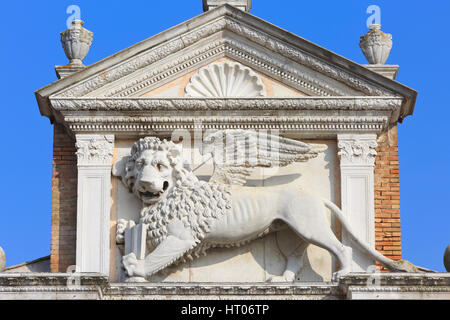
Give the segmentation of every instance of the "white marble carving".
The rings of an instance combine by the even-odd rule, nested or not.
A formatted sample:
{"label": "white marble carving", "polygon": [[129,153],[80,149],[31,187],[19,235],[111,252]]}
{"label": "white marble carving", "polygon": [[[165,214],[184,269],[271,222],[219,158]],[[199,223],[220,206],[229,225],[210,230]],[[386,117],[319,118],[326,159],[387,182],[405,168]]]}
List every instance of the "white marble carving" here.
{"label": "white marble carving", "polygon": [[88,135],[87,139],[78,139],[76,143],[77,150],[76,154],[78,163],[79,166],[84,165],[93,165],[110,164],[112,160],[113,152],[113,137],[105,135],[100,137],[96,136],[90,137]]}
{"label": "white marble carving", "polygon": [[339,140],[338,145],[339,150],[338,155],[340,156],[341,164],[344,165],[369,165],[374,166],[375,160],[377,154],[376,149],[377,145],[375,136],[369,138],[356,135],[347,139],[343,138]]}
{"label": "white marble carving", "polygon": [[374,25],[369,26],[370,30],[369,32],[361,37],[360,44],[360,48],[370,64],[381,65],[385,64],[388,58],[393,45],[392,38],[392,34],[387,34],[381,31],[381,25],[377,24],[372,24]]}
{"label": "white marble carving", "polygon": [[390,97],[315,97],[281,98],[168,98],[72,98],[52,97],[50,100],[55,109],[62,113],[70,129],[77,133],[90,132],[123,134],[153,130],[170,134],[175,129],[192,129],[195,122],[200,122],[209,128],[218,130],[231,129],[256,129],[263,128],[280,130],[283,134],[289,132],[301,132],[303,136],[310,135],[317,137],[335,138],[336,134],[342,131],[356,133],[380,132],[387,128],[388,124],[396,121],[402,105],[402,98]]}
{"label": "white marble carving", "polygon": [[70,61],[70,65],[75,66],[83,66],[82,61],[86,56],[89,50],[92,43],[93,37],[93,33],[82,27],[84,22],[80,20],[72,20],[72,27],[62,32],[61,33],[61,41],[64,50],[67,57]]}
{"label": "white marble carving", "polygon": [[[341,269],[335,275],[341,275],[351,271],[352,255],[352,247],[341,245],[328,224],[326,208],[330,209],[354,240],[366,253],[387,267],[396,271],[417,270],[414,266],[404,261],[396,262],[386,258],[357,237],[340,209],[328,200],[318,198],[290,183],[272,187],[248,187],[242,185],[251,170],[258,166],[269,166],[273,163],[280,165],[314,156],[315,151],[308,145],[297,141],[266,135],[261,141],[256,133],[229,130],[206,137],[202,152],[211,154],[215,165],[214,172],[210,182],[201,181],[189,170],[184,167],[180,146],[152,137],[142,138],[134,144],[130,156],[124,159],[121,166],[116,167],[114,172],[144,204],[139,224],[145,224],[147,229],[147,242],[155,249],[143,259],[138,259],[134,252],[124,256],[122,260],[130,281],[142,281],[159,271],[177,262],[184,261],[206,253],[209,248],[220,247],[239,246],[286,226],[275,221],[282,221],[305,240],[328,250],[338,259]],[[271,279],[275,281],[293,281],[301,263],[290,262],[282,276]],[[241,142],[249,147],[248,152],[235,157],[228,157],[228,150],[236,150]],[[221,138],[227,138],[226,149],[216,148],[216,141]],[[117,230],[121,240],[120,232],[125,228],[121,227]],[[302,256],[297,251],[295,257]],[[274,152],[267,152],[268,148]],[[243,143],[241,137],[245,137]]]}
{"label": "white marble carving", "polygon": [[265,97],[265,87],[261,79],[255,72],[239,63],[231,62],[221,62],[212,64],[199,70],[196,74],[192,76],[190,82],[186,87],[186,97],[201,98],[214,98],[237,97],[244,97],[248,98],[261,97]]}

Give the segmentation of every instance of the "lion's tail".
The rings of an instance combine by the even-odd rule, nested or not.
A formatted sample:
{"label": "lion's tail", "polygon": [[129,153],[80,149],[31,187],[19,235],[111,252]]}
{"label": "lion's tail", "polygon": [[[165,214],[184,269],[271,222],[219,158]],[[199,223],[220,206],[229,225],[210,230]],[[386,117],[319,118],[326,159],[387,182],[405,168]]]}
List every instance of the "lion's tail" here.
{"label": "lion's tail", "polygon": [[408,261],[404,260],[395,261],[388,258],[369,246],[368,244],[358,238],[348,222],[342,211],[333,203],[327,199],[323,199],[325,205],[340,221],[343,227],[349,235],[350,239],[363,249],[366,253],[370,255],[372,258],[380,263],[391,271],[396,272],[434,272],[424,268],[418,267],[414,265]]}

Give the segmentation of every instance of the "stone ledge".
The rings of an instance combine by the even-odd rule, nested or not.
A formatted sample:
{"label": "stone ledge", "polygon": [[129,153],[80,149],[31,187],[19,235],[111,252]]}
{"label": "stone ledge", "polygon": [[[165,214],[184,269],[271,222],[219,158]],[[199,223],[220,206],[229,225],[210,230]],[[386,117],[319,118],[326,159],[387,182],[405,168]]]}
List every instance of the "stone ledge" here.
{"label": "stone ledge", "polygon": [[[75,279],[75,274],[71,273],[0,273],[0,289],[4,289],[6,287],[44,287],[65,286],[71,279]],[[108,285],[108,277],[97,273],[78,273],[76,279],[80,280],[79,284],[82,286],[97,285],[103,286]]]}
{"label": "stone ledge", "polygon": [[149,297],[154,296],[166,296],[179,295],[185,298],[191,298],[201,296],[207,296],[219,298],[227,298],[236,297],[241,299],[247,296],[254,298],[258,297],[267,298],[280,297],[284,299],[298,299],[302,297],[308,297],[312,299],[340,299],[343,295],[339,288],[338,284],[326,283],[296,283],[294,284],[268,283],[190,283],[182,284],[178,283],[138,284],[111,284],[106,290],[104,294],[112,298],[116,297],[129,298],[132,296],[137,295]]}
{"label": "stone ledge", "polygon": [[[396,273],[379,273],[373,274],[353,273],[340,278],[339,282],[331,283],[109,283],[107,277],[96,273],[82,273],[77,275],[65,273],[11,273],[9,274],[0,274],[0,300],[67,299],[103,299],[107,300],[130,299],[246,299],[286,299],[290,300],[311,299],[444,299],[450,300],[450,273],[428,273],[418,274]],[[377,279],[373,285],[371,279]]]}
{"label": "stone ledge", "polygon": [[342,277],[339,280],[340,286],[364,286],[368,283],[369,279],[378,279],[381,287],[386,286],[439,286],[450,287],[450,273],[376,273],[372,274],[368,273],[352,273]]}

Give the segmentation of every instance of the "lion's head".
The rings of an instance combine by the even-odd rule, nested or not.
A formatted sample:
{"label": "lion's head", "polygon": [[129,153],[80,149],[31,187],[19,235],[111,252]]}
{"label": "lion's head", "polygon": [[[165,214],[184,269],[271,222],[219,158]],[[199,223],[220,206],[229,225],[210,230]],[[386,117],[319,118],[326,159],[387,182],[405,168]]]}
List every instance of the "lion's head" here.
{"label": "lion's head", "polygon": [[133,193],[146,205],[153,205],[166,197],[168,193],[172,190],[179,175],[183,168],[181,156],[181,147],[170,141],[161,140],[155,137],[146,137],[138,140],[133,146],[131,150],[131,156],[127,158],[124,174],[122,174],[122,179],[132,193]]}
{"label": "lion's head", "polygon": [[113,174],[121,177],[124,183],[145,205],[141,212],[140,223],[147,224],[148,241],[154,248],[162,242],[168,234],[167,226],[173,219],[177,219],[192,230],[192,235],[199,242],[209,230],[211,222],[231,210],[231,193],[228,185],[210,183],[199,181],[192,171],[185,168],[182,159],[182,147],[171,142],[154,137],[147,137],[139,140],[132,147],[131,154],[114,165]]}

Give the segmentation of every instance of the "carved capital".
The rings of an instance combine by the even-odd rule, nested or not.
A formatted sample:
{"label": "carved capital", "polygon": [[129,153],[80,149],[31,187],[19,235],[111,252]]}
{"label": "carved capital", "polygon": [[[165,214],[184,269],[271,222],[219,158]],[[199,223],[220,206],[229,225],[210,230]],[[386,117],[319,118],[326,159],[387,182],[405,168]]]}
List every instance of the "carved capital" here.
{"label": "carved capital", "polygon": [[76,144],[77,150],[78,166],[111,166],[112,162],[114,142],[114,135],[76,135]]}
{"label": "carved capital", "polygon": [[345,166],[364,165],[369,165],[373,166],[375,162],[376,154],[377,156],[376,147],[377,147],[376,136],[374,133],[369,135],[338,135],[338,154],[340,158],[341,164]]}

